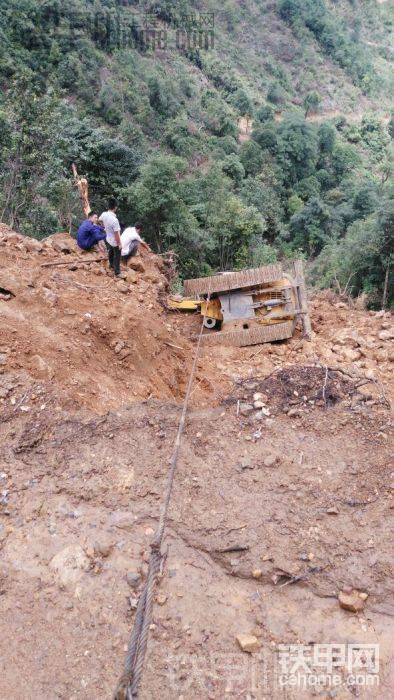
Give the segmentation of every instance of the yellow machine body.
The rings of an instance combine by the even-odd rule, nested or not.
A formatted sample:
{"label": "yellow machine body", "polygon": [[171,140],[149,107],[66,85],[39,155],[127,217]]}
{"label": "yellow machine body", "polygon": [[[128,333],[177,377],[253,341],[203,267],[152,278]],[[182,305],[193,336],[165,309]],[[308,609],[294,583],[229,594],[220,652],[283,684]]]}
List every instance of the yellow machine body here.
{"label": "yellow machine body", "polygon": [[181,298],[174,296],[170,296],[167,302],[167,304],[170,309],[184,311],[195,311],[200,310],[201,304],[202,304],[201,300],[190,298]]}
{"label": "yellow machine body", "polygon": [[209,330],[203,337],[203,342],[210,345],[225,344],[240,346],[289,338],[294,332],[297,316],[307,314],[306,310],[302,308],[301,298],[305,290],[305,283],[302,274],[293,277],[289,274],[284,274],[280,265],[271,265],[266,267],[227,273],[206,278],[186,280],[184,284],[185,292],[195,296],[175,297],[169,298],[168,308],[186,311],[199,311],[204,319],[204,326]]}

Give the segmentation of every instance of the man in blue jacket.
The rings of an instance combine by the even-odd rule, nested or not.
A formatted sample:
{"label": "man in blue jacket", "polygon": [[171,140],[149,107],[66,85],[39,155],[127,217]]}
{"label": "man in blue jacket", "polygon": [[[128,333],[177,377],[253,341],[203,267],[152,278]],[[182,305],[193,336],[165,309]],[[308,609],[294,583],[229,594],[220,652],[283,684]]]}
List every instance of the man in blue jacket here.
{"label": "man in blue jacket", "polygon": [[105,240],[106,236],[104,229],[98,225],[98,214],[91,211],[88,217],[80,226],[77,233],[77,241],[78,245],[81,249],[89,251],[98,243]]}

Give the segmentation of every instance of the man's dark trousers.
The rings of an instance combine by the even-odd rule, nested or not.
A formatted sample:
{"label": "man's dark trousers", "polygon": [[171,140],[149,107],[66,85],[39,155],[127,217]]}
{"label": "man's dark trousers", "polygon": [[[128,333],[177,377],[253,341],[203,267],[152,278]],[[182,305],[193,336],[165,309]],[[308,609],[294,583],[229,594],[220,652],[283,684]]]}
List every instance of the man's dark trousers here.
{"label": "man's dark trousers", "polygon": [[130,258],[135,256],[138,250],[139,246],[139,241],[137,240],[133,240],[135,241],[132,241],[129,248],[129,252],[125,255],[122,255],[121,258],[125,264]]}
{"label": "man's dark trousers", "polygon": [[113,269],[116,276],[119,276],[120,272],[121,248],[113,246],[106,241],[106,245],[108,252],[108,258],[110,267]]}

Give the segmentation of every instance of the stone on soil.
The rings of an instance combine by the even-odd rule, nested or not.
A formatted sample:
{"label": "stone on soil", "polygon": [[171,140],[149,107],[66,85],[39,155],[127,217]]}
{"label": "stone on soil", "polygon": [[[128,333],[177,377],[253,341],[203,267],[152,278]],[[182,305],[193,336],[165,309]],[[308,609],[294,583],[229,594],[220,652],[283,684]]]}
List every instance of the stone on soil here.
{"label": "stone on soil", "polygon": [[93,546],[94,552],[96,556],[108,557],[111,552],[112,548],[112,544],[98,541],[96,541]]}
{"label": "stone on soil", "polygon": [[141,580],[141,576],[139,573],[135,572],[128,572],[126,575],[126,580],[128,584],[131,588],[137,588]]}
{"label": "stone on soil", "polygon": [[280,459],[278,455],[271,453],[272,454],[267,455],[264,460],[264,466],[267,467],[272,467],[279,463]]}
{"label": "stone on soil", "polygon": [[378,335],[379,339],[385,341],[389,340],[394,339],[394,330],[382,330]]}
{"label": "stone on soil", "polygon": [[362,611],[364,607],[366,598],[366,594],[364,594],[355,589],[350,592],[341,591],[338,596],[338,600],[341,607],[352,612],[356,613]]}
{"label": "stone on soil", "polygon": [[257,652],[261,647],[261,643],[254,635],[244,634],[239,634],[236,638],[237,642],[242,650],[243,651],[249,653]]}
{"label": "stone on soil", "polygon": [[139,259],[133,259],[133,258],[128,261],[128,267],[137,272],[144,273],[145,271],[145,267],[141,260]]}
{"label": "stone on soil", "polygon": [[250,469],[254,467],[253,466],[251,458],[247,457],[242,457],[244,458],[241,458],[239,463],[242,470],[246,469]]}
{"label": "stone on soil", "polygon": [[288,411],[287,414],[290,417],[298,417],[302,415],[302,412],[298,409],[293,408]]}
{"label": "stone on soil", "polygon": [[253,412],[254,409],[252,404],[242,403],[241,402],[239,409],[241,415],[246,416]]}
{"label": "stone on soil", "polygon": [[79,579],[84,571],[88,570],[90,565],[90,561],[82,548],[79,544],[74,544],[66,547],[55,555],[50,562],[49,566],[56,572],[62,584],[65,585],[76,583]]}

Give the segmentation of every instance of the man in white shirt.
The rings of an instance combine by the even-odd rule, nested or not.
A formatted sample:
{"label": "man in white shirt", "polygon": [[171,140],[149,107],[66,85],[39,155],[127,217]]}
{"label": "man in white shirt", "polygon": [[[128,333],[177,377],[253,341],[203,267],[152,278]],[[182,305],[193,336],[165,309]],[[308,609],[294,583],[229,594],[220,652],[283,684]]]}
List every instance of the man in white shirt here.
{"label": "man in white shirt", "polygon": [[123,261],[125,262],[136,254],[140,245],[146,250],[150,251],[149,245],[141,238],[140,234],[142,230],[142,226],[140,223],[136,223],[134,227],[127,227],[121,235],[121,256]]}
{"label": "man in white shirt", "polygon": [[102,222],[106,235],[106,245],[108,252],[108,256],[110,268],[114,271],[115,276],[120,276],[120,269],[121,249],[122,245],[120,235],[120,225],[116,214],[117,204],[115,198],[110,198],[108,205],[108,210],[102,213],[99,220]]}

